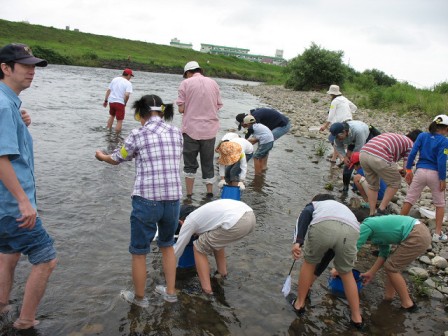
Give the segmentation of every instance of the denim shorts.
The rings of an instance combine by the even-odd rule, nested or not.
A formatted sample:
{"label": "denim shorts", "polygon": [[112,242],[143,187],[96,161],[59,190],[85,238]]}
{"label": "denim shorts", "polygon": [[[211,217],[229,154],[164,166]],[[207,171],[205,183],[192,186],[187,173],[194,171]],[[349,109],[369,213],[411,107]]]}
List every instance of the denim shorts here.
{"label": "denim shorts", "polygon": [[285,126],[277,127],[272,130],[272,133],[274,137],[274,140],[276,140],[278,139],[289,131],[291,127],[291,124],[288,120],[288,122]]}
{"label": "denim shorts", "polygon": [[155,236],[158,227],[158,238],[157,245],[160,247],[169,247],[174,245],[174,235],[178,225],[180,206],[180,200],[168,201],[158,201],[148,200],[139,196],[132,196],[132,210],[130,219],[131,229],[131,240],[129,250],[130,254],[146,254],[150,252],[150,245]]}
{"label": "denim shorts", "polygon": [[269,152],[273,147],[274,142],[273,141],[265,144],[258,144],[258,147],[253,156],[255,159],[259,159],[263,158],[267,156]]}
{"label": "denim shorts", "polygon": [[240,165],[240,161],[237,161],[235,164],[228,166],[225,167],[225,179],[227,183],[234,182],[239,182],[240,180],[240,174],[242,170],[241,169]]}
{"label": "denim shorts", "polygon": [[20,253],[27,256],[30,263],[34,265],[48,262],[56,258],[56,251],[53,245],[54,240],[50,237],[43,227],[41,219],[37,216],[36,223],[33,229],[19,228],[16,218],[8,216],[0,219],[0,253],[9,254]]}

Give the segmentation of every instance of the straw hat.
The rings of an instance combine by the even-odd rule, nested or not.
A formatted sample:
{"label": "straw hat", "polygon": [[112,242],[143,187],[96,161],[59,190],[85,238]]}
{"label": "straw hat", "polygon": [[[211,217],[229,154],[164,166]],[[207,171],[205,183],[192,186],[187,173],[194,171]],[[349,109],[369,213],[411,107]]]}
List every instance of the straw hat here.
{"label": "straw hat", "polygon": [[241,157],[242,152],[242,148],[241,145],[235,142],[227,141],[221,143],[218,149],[220,156],[218,160],[218,163],[222,165],[231,165],[237,162]]}

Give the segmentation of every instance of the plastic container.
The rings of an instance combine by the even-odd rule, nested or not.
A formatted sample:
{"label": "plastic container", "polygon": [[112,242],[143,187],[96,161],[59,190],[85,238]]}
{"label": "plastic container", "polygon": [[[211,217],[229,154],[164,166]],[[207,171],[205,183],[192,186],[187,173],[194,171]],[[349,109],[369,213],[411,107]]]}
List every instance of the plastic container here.
{"label": "plastic container", "polygon": [[[345,294],[343,285],[342,280],[339,276],[334,277],[334,278],[330,275],[329,279],[328,280],[328,288],[334,295],[345,298]],[[352,271],[355,279],[359,294],[363,287],[362,281],[362,278],[360,277],[360,273],[358,270],[354,269]]]}
{"label": "plastic container", "polygon": [[193,247],[193,240],[191,240],[185,248],[184,252],[183,253],[179,259],[177,267],[180,268],[188,268],[195,267],[195,263]]}
{"label": "plastic container", "polygon": [[221,195],[221,199],[226,199],[241,200],[241,191],[239,186],[236,186],[224,185],[222,189]]}

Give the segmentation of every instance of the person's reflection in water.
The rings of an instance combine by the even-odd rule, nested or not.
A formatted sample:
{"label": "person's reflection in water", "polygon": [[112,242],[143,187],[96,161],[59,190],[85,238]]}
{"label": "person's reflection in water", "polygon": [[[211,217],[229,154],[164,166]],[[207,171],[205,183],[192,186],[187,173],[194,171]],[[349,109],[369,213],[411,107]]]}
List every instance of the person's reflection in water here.
{"label": "person's reflection in water", "polygon": [[253,191],[257,192],[261,192],[265,182],[265,175],[254,175],[254,178],[250,186],[252,187]]}
{"label": "person's reflection in water", "polygon": [[[372,310],[370,318],[371,321],[370,326],[370,330],[371,334],[397,335],[401,334],[406,335],[406,328],[404,324],[406,317],[406,313],[399,311],[394,307],[390,303],[390,301],[382,300],[378,305],[372,305],[372,307],[377,306],[377,310]],[[412,332],[409,329],[408,332]]]}
{"label": "person's reflection in water", "polygon": [[105,134],[105,138],[107,145],[107,152],[110,153],[117,148],[122,144],[124,140],[123,136],[119,133],[108,131]]}

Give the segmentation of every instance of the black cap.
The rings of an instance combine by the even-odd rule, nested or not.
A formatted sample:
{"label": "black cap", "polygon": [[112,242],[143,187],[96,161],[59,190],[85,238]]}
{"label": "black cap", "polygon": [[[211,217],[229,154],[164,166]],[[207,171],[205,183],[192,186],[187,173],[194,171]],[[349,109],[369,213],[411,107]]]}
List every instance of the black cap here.
{"label": "black cap", "polygon": [[344,124],[340,122],[337,122],[332,124],[329,130],[330,130],[330,132],[333,136],[337,136],[338,134],[343,132],[345,128]]}
{"label": "black cap", "polygon": [[31,48],[24,44],[13,43],[7,45],[0,49],[0,63],[13,62],[21,64],[34,65],[41,67],[45,67],[49,64],[46,60],[35,57],[32,53]]}
{"label": "black cap", "polygon": [[186,217],[191,213],[197,209],[197,207],[196,206],[188,205],[182,205],[180,210],[179,219],[181,220],[185,220]]}

